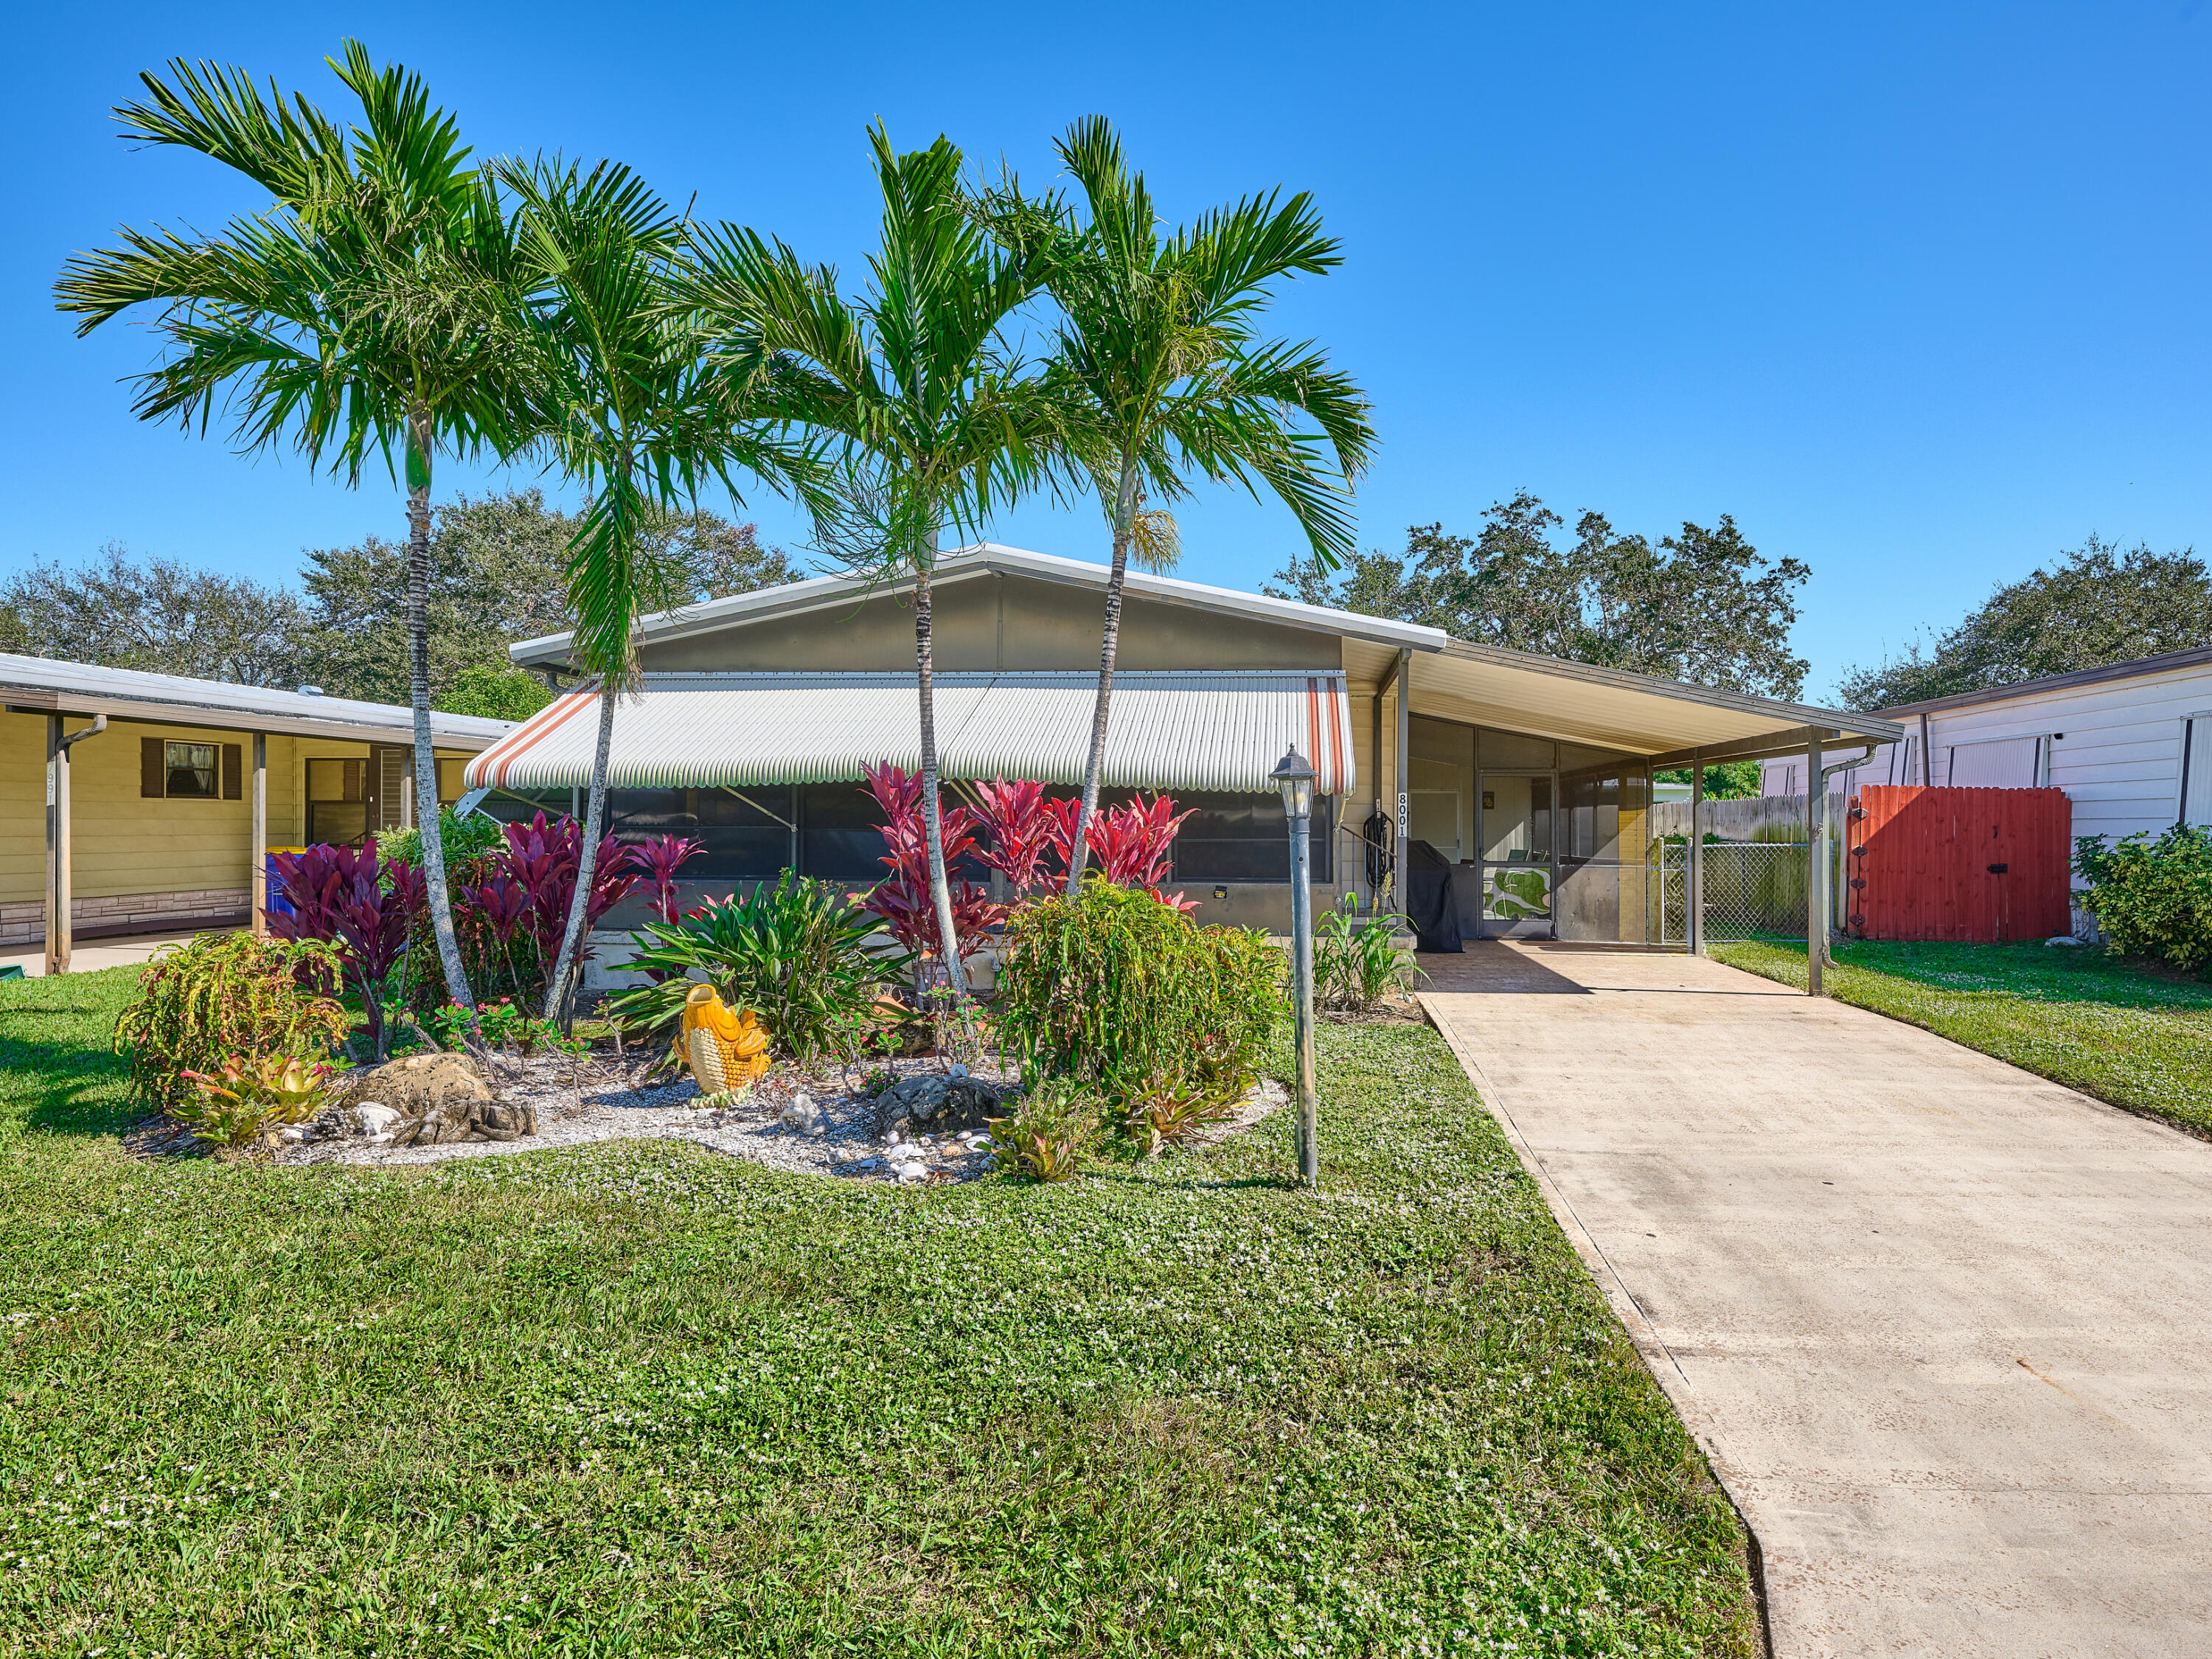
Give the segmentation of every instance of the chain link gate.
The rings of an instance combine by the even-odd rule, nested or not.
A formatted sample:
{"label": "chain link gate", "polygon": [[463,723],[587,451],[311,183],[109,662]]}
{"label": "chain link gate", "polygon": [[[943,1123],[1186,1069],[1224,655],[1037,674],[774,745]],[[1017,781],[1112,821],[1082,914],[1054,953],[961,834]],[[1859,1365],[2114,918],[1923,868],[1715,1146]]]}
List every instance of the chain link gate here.
{"label": "chain link gate", "polygon": [[[1809,848],[1805,842],[1712,842],[1703,847],[1705,936],[1709,942],[1765,938],[1805,939]],[[1686,945],[1690,848],[1686,843],[1666,841],[1654,843],[1657,877],[1653,884],[1659,942]]]}

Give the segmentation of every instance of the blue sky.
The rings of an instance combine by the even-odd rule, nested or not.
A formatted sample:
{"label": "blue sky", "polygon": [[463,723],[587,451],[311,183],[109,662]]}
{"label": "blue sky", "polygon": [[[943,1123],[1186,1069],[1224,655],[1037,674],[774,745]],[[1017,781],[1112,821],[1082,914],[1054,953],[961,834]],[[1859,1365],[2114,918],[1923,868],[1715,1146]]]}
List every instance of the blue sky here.
{"label": "blue sky", "polygon": [[[352,492],[283,456],[257,459],[131,421],[118,378],[146,366],[148,337],[125,327],[75,341],[47,292],[62,259],[131,222],[218,223],[252,198],[197,157],[131,150],[112,136],[108,109],[170,55],[227,59],[343,108],[322,59],[349,31],[424,72],[481,151],[554,149],[632,162],[667,193],[855,269],[873,228],[863,128],[879,116],[900,142],[949,135],[975,159],[1048,177],[1048,137],[1084,112],[1114,118],[1171,217],[1274,185],[1311,190],[1348,255],[1340,273],[1293,287],[1276,312],[1283,332],[1319,339],[1372,393],[1383,448],[1358,500],[1363,544],[1397,548],[1412,522],[1464,529],[1517,488],[1650,534],[1730,512],[1756,545],[1813,566],[1797,645],[1813,661],[1812,693],[2094,532],[2130,544],[2209,544],[2207,258],[2212,24],[2200,0],[2070,6],[133,6],[26,9],[9,33],[0,284],[0,436],[15,465],[0,565],[87,556],[107,541],[279,580],[304,548],[402,532],[398,494],[381,479]],[[1182,513],[1186,575],[1255,587],[1295,545],[1285,512],[1217,492]],[[996,539],[1077,556],[1102,556],[1097,519],[1036,505],[997,525]],[[748,507],[769,539],[795,538],[795,521],[770,497]],[[441,491],[485,483],[447,468]]]}

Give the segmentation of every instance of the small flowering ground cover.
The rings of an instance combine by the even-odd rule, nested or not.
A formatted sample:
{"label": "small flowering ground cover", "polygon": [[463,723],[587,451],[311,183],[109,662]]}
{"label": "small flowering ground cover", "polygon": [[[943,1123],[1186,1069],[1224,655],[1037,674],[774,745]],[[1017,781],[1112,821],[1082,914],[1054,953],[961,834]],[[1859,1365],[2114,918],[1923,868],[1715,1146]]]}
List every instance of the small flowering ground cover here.
{"label": "small flowering ground cover", "polygon": [[602,1145],[398,1171],[131,1158],[116,1137],[131,1116],[105,1041],[127,971],[0,988],[0,1650],[42,1655],[1753,1654],[1757,1621],[1733,1513],[1439,1039],[1415,1026],[1323,1027],[1322,1194],[1291,1188],[1285,1115],[1206,1151],[1102,1164],[1056,1188],[981,1182],[906,1190],[775,1170],[690,1145]]}
{"label": "small flowering ground cover", "polygon": [[[1824,988],[1838,1000],[1894,1017],[2118,1106],[2162,1118],[2196,1134],[2212,1139],[2212,984],[2159,967],[2111,958],[2097,949],[2043,945],[1848,941],[1835,946],[1838,966],[1824,977]],[[1804,946],[1760,943],[1715,945],[1714,957],[1768,978],[1802,987],[1807,977]]]}

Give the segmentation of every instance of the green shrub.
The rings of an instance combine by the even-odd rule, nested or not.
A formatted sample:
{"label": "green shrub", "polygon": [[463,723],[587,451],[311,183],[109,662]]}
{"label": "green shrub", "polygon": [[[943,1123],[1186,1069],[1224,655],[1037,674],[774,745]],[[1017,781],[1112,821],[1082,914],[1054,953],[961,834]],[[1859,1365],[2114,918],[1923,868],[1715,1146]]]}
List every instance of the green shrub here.
{"label": "green shrub", "polygon": [[[480,863],[505,844],[502,823],[479,812],[459,817],[449,804],[440,808],[441,849],[450,882],[481,878]],[[376,837],[380,862],[421,867],[421,836],[419,829],[410,827],[378,831]]]}
{"label": "green shrub", "polygon": [[702,906],[672,926],[655,923],[633,936],[638,948],[625,969],[665,975],[658,982],[625,991],[608,1000],[605,1012],[625,1032],[672,1034],[692,984],[703,979],[732,1010],[750,1011],[764,1024],[780,1052],[805,1062],[837,1054],[846,1046],[853,1012],[866,1009],[899,962],[871,952],[880,926],[838,888],[787,872],[775,883],[757,884],[748,896]]}
{"label": "green shrub", "polygon": [[1388,997],[1406,989],[1419,969],[1410,955],[1394,945],[1395,918],[1378,912],[1364,922],[1358,921],[1357,896],[1347,893],[1316,931],[1315,944],[1315,988],[1316,1001],[1323,1007],[1364,1013]]}
{"label": "green shrub", "polygon": [[1096,1137],[1100,1118],[1095,1095],[1080,1085],[1063,1079],[1043,1081],[1015,1099],[1012,1110],[1005,1116],[990,1120],[992,1165],[995,1171],[1042,1182],[1069,1180],[1078,1172],[1082,1157]]}
{"label": "green shrub", "polygon": [[317,1059],[343,1042],[349,1028],[349,1017],[333,994],[340,982],[340,957],[334,946],[318,941],[262,940],[241,933],[204,936],[154,957],[142,977],[139,995],[118,1016],[113,1046],[129,1060],[134,1092],[148,1106],[167,1110],[191,1103],[197,1094],[185,1073],[218,1073],[228,1061],[276,1056]]}
{"label": "green shrub", "polygon": [[1164,1146],[1183,1140],[1199,1128],[1225,1121],[1232,1109],[1227,1098],[1175,1073],[1156,1077],[1132,1092],[1125,1101],[1121,1116],[1120,1128],[1139,1151],[1150,1157]]}
{"label": "green shrub", "polygon": [[2102,836],[2077,838],[2073,867],[2089,884],[2080,902],[2094,915],[2113,955],[2155,957],[2185,970],[2200,971],[2212,957],[2212,830],[2186,823],[2167,830],[2153,841],[2147,831],[2134,833],[2112,846]]}
{"label": "green shrub", "polygon": [[1247,1090],[1256,1074],[1257,1060],[1285,1008],[1283,957],[1257,931],[1199,925],[1147,893],[1091,878],[1075,898],[1051,896],[1019,905],[1009,919],[998,976],[997,1031],[1001,1046],[1030,1073],[1092,1082],[1119,1108],[1165,1078],[1176,1077],[1212,1099],[1227,1099]]}

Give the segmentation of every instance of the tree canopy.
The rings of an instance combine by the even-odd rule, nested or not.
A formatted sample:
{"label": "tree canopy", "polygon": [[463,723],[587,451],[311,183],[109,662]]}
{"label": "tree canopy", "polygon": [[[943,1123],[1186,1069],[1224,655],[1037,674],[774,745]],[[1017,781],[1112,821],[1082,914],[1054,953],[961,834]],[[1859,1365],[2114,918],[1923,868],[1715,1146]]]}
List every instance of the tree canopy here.
{"label": "tree canopy", "polygon": [[1490,508],[1475,538],[1448,534],[1440,523],[1410,527],[1402,556],[1377,550],[1359,555],[1334,579],[1310,562],[1294,559],[1265,590],[1272,595],[1437,627],[1461,639],[1791,701],[1801,696],[1808,663],[1790,651],[1789,633],[1798,616],[1796,593],[1810,568],[1795,558],[1765,559],[1725,514],[1711,529],[1690,522],[1657,542],[1617,532],[1604,514],[1585,511],[1570,543],[1553,538],[1565,519],[1526,491]]}
{"label": "tree canopy", "polygon": [[2142,544],[2126,552],[2092,534],[2082,548],[2061,553],[2057,562],[2013,583],[1999,585],[1984,603],[1928,646],[1917,640],[1885,662],[1846,672],[1838,694],[1844,707],[1869,711],[2094,668],[2203,645],[2212,641],[2212,574],[2191,548],[2159,555]]}
{"label": "tree canopy", "polygon": [[[0,649],[258,685],[318,684],[327,695],[402,704],[410,696],[404,542],[371,536],[351,546],[307,550],[297,592],[156,557],[140,561],[114,544],[80,568],[43,561],[0,583]],[[565,630],[568,540],[576,522],[532,489],[444,502],[433,510],[428,627],[434,704],[443,710],[517,719],[542,703],[544,693],[509,663],[509,642]],[[665,610],[791,580],[802,574],[780,550],[760,545],[753,528],[702,510],[655,514],[643,544],[648,611]]]}

